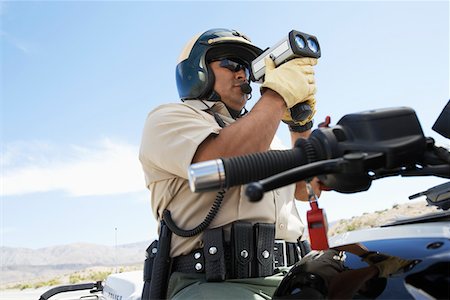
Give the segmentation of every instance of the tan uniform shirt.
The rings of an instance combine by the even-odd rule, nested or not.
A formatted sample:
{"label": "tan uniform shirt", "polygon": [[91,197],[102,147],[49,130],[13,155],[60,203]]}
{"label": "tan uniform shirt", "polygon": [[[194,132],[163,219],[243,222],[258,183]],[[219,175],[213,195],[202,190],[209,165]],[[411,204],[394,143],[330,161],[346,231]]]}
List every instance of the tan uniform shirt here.
{"label": "tan uniform shirt", "polygon": [[[190,191],[187,176],[187,170],[199,145],[211,134],[220,134],[221,128],[212,115],[204,110],[211,109],[219,114],[227,125],[234,122],[223,103],[194,100],[190,100],[183,103],[161,105],[149,113],[144,129],[139,157],[143,167],[147,186],[151,193],[151,200],[152,208],[155,218],[160,219],[165,208],[170,210],[174,221],[181,229],[192,229],[203,221],[210,209],[216,197],[217,192],[194,193]],[[228,190],[225,195],[221,208],[209,227],[225,226],[225,238],[229,239],[230,226],[232,222],[239,220],[255,223],[276,223],[276,238],[291,242],[295,242],[302,233],[304,228],[295,205],[294,194],[295,184],[266,193],[261,201],[254,203],[247,200],[244,187],[235,187]],[[202,234],[189,238],[180,237],[172,234],[171,257],[188,254],[193,250],[202,247]]]}

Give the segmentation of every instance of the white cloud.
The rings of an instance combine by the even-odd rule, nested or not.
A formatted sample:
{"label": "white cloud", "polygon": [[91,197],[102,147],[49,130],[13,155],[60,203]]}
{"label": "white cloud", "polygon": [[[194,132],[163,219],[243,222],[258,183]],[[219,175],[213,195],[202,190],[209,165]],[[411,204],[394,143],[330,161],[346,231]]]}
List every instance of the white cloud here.
{"label": "white cloud", "polygon": [[[0,28],[0,40],[2,40],[7,44],[11,45],[14,49],[15,48],[24,54],[29,54],[33,52],[32,50],[36,47],[30,43],[22,39],[12,35],[4,30]],[[0,17],[4,17],[6,15],[5,10],[6,12],[5,4],[4,6],[3,1],[0,0]]]}
{"label": "white cloud", "polygon": [[273,150],[284,150],[292,148],[287,146],[286,146],[280,138],[276,135],[275,135],[271,143],[270,148]]}
{"label": "white cloud", "polygon": [[75,145],[67,146],[55,145],[39,142],[18,142],[6,145],[6,151],[2,155],[1,167],[2,169],[1,196],[19,195],[31,193],[55,191],[59,190],[67,193],[72,196],[103,195],[143,191],[145,187],[143,173],[138,158],[138,146],[131,145],[105,139],[90,147]]}
{"label": "white cloud", "polygon": [[32,47],[30,44],[24,41],[10,35],[3,31],[0,33],[0,37],[15,48],[19,50],[23,53],[25,54],[29,54],[33,51],[31,51]]}

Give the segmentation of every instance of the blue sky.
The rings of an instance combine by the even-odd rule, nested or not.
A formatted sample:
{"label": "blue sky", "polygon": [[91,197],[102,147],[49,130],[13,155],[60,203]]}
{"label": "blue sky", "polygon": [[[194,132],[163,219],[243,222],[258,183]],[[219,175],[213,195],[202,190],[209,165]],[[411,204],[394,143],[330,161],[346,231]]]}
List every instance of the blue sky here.
{"label": "blue sky", "polygon": [[[0,5],[1,77],[1,245],[34,248],[77,242],[86,242],[113,245],[116,227],[118,244],[152,239],[155,235],[155,222],[150,210],[150,202],[137,156],[143,124],[148,112],[159,104],[179,101],[175,84],[175,64],[182,47],[194,34],[216,27],[233,28],[244,32],[261,48],[271,47],[293,29],[317,35],[323,53],[316,68],[316,78],[318,87],[316,124],[330,114],[333,124],[347,113],[382,107],[409,106],[416,110],[426,135],[435,137],[438,143],[449,146],[449,142],[432,131],[431,126],[449,98],[449,1],[380,2],[357,1],[271,2],[192,2],[46,1],[1,1]],[[444,181],[436,178],[391,178],[376,181],[368,192],[350,195],[327,192],[321,198],[320,205],[326,209],[329,221],[390,207],[394,204],[407,202],[407,196]],[[289,145],[289,133],[283,125],[277,135],[284,144]],[[254,99],[258,98],[258,88],[254,84]],[[307,207],[301,203],[299,207],[303,215]]]}

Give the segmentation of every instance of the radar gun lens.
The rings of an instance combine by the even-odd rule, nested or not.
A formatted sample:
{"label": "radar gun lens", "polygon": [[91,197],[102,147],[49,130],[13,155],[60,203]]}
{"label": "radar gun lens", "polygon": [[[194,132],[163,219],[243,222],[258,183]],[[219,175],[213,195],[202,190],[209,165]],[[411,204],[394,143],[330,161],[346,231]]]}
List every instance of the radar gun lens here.
{"label": "radar gun lens", "polygon": [[296,35],[295,37],[295,41],[298,47],[302,49],[305,47],[305,42],[303,38],[299,35]]}
{"label": "radar gun lens", "polygon": [[318,52],[318,45],[316,41],[310,38],[308,38],[307,42],[309,49],[315,53]]}

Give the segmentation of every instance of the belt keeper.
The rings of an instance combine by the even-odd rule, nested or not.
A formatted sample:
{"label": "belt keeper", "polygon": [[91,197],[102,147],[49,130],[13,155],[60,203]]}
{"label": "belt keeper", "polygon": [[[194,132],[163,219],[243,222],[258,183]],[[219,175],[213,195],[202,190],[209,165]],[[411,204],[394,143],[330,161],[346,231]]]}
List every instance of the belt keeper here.
{"label": "belt keeper", "polygon": [[283,240],[275,240],[274,243],[274,267],[277,268],[290,265],[289,264],[288,258],[289,256],[288,246],[287,243]]}
{"label": "belt keeper", "polygon": [[289,243],[291,244],[286,245],[287,256],[288,260],[287,261],[287,265],[292,265],[294,264],[299,260],[298,255],[297,244],[293,243]]}
{"label": "belt keeper", "polygon": [[205,268],[205,275],[207,281],[224,281],[226,276],[226,270],[224,249],[223,230],[222,228],[217,228],[213,229],[205,230],[203,238],[204,244]]}
{"label": "belt keeper", "polygon": [[309,242],[306,240],[301,241],[299,237],[298,243],[301,251],[301,257],[302,257],[306,256],[310,251],[311,253],[311,248]]}

